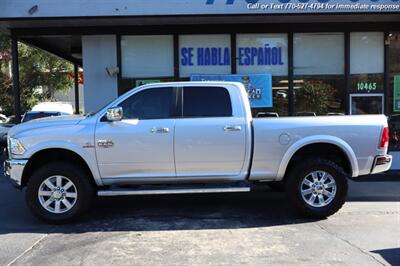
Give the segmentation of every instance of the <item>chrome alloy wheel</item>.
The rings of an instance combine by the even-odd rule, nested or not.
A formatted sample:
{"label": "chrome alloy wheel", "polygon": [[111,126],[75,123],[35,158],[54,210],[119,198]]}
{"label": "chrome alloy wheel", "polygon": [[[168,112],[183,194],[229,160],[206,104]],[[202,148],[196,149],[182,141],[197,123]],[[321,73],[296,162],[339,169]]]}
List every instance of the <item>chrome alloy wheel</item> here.
{"label": "chrome alloy wheel", "polygon": [[332,202],[336,195],[337,187],[335,179],[328,173],[324,171],[313,171],[304,177],[300,187],[302,197],[305,202],[309,205],[313,207],[317,207],[317,208],[326,206]]}
{"label": "chrome alloy wheel", "polygon": [[72,209],[75,204],[77,200],[78,195],[76,187],[71,180],[64,176],[51,176],[42,182],[39,188],[38,193],[39,201],[42,207],[51,213],[60,214],[64,213]]}

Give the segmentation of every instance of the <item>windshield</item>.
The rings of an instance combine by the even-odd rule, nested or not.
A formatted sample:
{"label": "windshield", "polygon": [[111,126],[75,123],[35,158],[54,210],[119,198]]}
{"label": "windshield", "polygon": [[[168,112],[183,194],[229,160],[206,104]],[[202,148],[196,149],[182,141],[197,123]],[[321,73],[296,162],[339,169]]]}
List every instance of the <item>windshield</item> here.
{"label": "windshield", "polygon": [[108,103],[104,105],[100,108],[97,110],[93,112],[89,112],[85,114],[85,116],[90,117],[96,114],[106,107],[107,105],[111,103],[111,101],[109,102]]}
{"label": "windshield", "polygon": [[46,112],[39,112],[37,113],[26,113],[23,118],[22,121],[23,122],[27,122],[36,119],[48,117],[55,116],[60,116],[60,113],[58,112],[50,112],[52,113]]}
{"label": "windshield", "polygon": [[[97,110],[93,112],[89,112],[85,114],[86,117],[90,117],[94,115],[95,115],[102,110],[108,105],[112,102],[118,98],[114,98],[112,101],[110,101]],[[140,88],[143,86],[138,86],[140,87],[136,87],[126,92],[118,97],[119,98],[123,98],[125,95],[129,93],[133,90],[135,90]]]}
{"label": "windshield", "polygon": [[15,124],[16,122],[16,117],[15,116],[11,116],[9,117],[8,117],[4,124]]}

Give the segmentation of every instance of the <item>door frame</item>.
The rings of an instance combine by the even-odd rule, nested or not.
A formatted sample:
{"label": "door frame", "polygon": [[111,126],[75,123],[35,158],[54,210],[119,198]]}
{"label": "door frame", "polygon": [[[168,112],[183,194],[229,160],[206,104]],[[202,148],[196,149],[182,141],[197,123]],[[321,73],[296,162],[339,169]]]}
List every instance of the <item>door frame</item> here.
{"label": "door frame", "polygon": [[385,97],[384,93],[352,93],[350,94],[349,95],[349,114],[352,115],[353,115],[352,110],[352,98],[355,97],[375,97],[380,96],[382,100],[382,114],[386,113],[385,112],[385,104],[384,106],[385,101]]}

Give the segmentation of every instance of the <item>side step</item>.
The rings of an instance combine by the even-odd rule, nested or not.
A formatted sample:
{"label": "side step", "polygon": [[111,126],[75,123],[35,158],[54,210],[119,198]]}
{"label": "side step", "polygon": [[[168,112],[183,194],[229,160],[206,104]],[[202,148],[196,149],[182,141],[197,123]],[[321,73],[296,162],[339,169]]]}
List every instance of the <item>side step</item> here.
{"label": "side step", "polygon": [[201,187],[197,188],[179,187],[164,187],[159,188],[155,189],[154,187],[143,188],[131,189],[122,188],[118,189],[102,190],[97,191],[97,195],[101,197],[120,196],[143,195],[156,195],[177,194],[185,194],[208,193],[222,193],[245,192],[250,192],[250,186],[242,186],[220,187]]}

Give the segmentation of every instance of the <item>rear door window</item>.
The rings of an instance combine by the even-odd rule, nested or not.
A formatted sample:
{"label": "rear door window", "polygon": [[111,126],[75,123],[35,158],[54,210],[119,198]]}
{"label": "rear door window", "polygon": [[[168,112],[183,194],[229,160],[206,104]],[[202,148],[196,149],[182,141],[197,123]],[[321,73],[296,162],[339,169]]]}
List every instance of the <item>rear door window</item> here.
{"label": "rear door window", "polygon": [[232,116],[232,106],[230,97],[229,93],[227,89],[222,87],[183,87],[183,117],[189,118],[208,117],[228,117]]}

